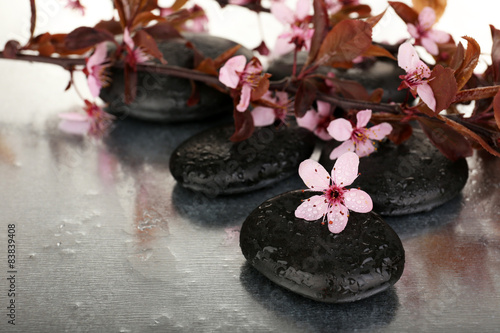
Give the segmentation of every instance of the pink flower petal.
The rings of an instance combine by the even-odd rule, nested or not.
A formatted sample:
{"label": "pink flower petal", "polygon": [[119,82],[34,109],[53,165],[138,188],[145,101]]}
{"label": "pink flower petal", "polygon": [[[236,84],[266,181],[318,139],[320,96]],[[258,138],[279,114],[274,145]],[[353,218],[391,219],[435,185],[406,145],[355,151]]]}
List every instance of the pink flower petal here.
{"label": "pink flower petal", "polygon": [[421,43],[424,48],[431,54],[434,55],[438,55],[439,51],[438,45],[437,45],[435,41],[429,38],[425,37],[424,37],[422,38],[421,39]]}
{"label": "pink flower petal", "polygon": [[[317,104],[318,114],[323,117],[329,116],[332,108],[331,104],[326,102],[320,101],[318,99]],[[325,82],[329,82],[328,80]]]}
{"label": "pink flower petal", "polygon": [[440,110],[436,110],[436,102],[433,91],[430,86],[426,83],[427,84],[422,84],[418,86],[417,87],[417,92],[420,97],[422,100],[431,110],[436,111],[442,111]]}
{"label": "pink flower petal", "polygon": [[239,85],[240,77],[238,73],[242,73],[244,71],[246,63],[246,59],[244,55],[240,55],[231,58],[225,63],[223,67],[221,67],[219,74],[219,81],[228,87],[234,89]]}
{"label": "pink flower petal", "polygon": [[326,131],[324,127],[317,127],[314,133],[317,137],[324,141],[328,141],[332,139],[328,132]]}
{"label": "pink flower petal", "polygon": [[416,65],[416,71],[420,72],[419,73],[419,76],[424,79],[427,78],[429,78],[431,74],[431,70],[429,68],[423,61],[419,60]]}
{"label": "pink flower petal", "polygon": [[344,187],[352,184],[352,183],[358,176],[359,156],[352,152],[347,152],[340,156],[335,163],[334,167],[332,170],[332,176],[334,183],[338,186]]}
{"label": "pink flower petal", "polygon": [[295,20],[295,16],[293,12],[288,6],[283,3],[279,2],[274,2],[271,6],[271,12],[274,17],[282,23],[285,24],[293,24]]}
{"label": "pink flower petal", "polygon": [[402,44],[401,44],[398,50],[398,66],[404,69],[407,73],[416,69],[418,64],[420,60],[416,51],[412,44],[407,42]]}
{"label": "pink flower petal", "polygon": [[298,172],[300,177],[304,182],[307,187],[313,190],[318,191],[322,191],[328,188],[330,184],[330,176],[323,166],[317,162],[311,159],[307,159],[300,164]]}
{"label": "pink flower petal", "polygon": [[365,192],[361,190],[355,189],[348,189],[344,194],[344,203],[348,209],[357,212],[362,213],[366,213],[372,210],[373,204],[371,197]]}
{"label": "pink flower petal", "polygon": [[341,204],[335,204],[337,205],[330,206],[327,214],[328,226],[330,232],[334,233],[338,233],[342,232],[347,224],[348,220],[349,212],[345,206]]}
{"label": "pink flower petal", "polygon": [[95,51],[94,52],[89,58],[87,64],[87,68],[92,69],[94,66],[99,65],[105,62],[107,55],[107,49],[106,42],[101,42],[95,47]]}
{"label": "pink flower petal", "polygon": [[350,140],[347,140],[339,146],[337,148],[333,149],[329,157],[332,161],[338,158],[342,155],[348,152],[355,152],[355,146],[354,141]]}
{"label": "pink flower petal", "polygon": [[310,221],[314,221],[319,219],[323,217],[328,207],[328,203],[326,201],[325,197],[321,195],[315,195],[310,198],[305,200],[301,205],[299,205],[295,211],[295,217],[300,218]]}
{"label": "pink flower petal", "polygon": [[366,127],[372,115],[372,111],[368,109],[367,110],[363,110],[358,112],[356,116],[357,118],[357,123],[356,127],[359,128],[361,128]]}
{"label": "pink flower petal", "polygon": [[61,120],[58,126],[60,130],[66,133],[79,135],[83,135],[89,132],[90,126],[90,121],[89,117],[85,114],[78,113],[74,112],[67,113],[62,113],[58,115]]}
{"label": "pink flower petal", "polygon": [[93,75],[89,75],[87,79],[87,81],[90,92],[93,97],[98,97],[100,93],[101,87],[102,89],[102,84],[100,80],[95,76]]}
{"label": "pink flower petal", "polygon": [[419,38],[420,36],[420,34],[417,27],[414,25],[410,23],[407,24],[407,29],[411,36],[411,37],[415,38]]}
{"label": "pink flower petal", "polygon": [[347,140],[351,137],[353,130],[352,124],[347,120],[342,118],[340,118],[332,121],[327,128],[328,133],[336,140],[339,141],[343,141]]}
{"label": "pink flower petal", "polygon": [[368,156],[369,155],[375,151],[374,142],[370,140],[366,140],[364,141],[360,141],[356,143],[356,154],[360,157]]}
{"label": "pink flower petal", "polygon": [[435,11],[430,7],[424,7],[418,16],[419,24],[422,30],[429,30],[434,24],[436,20],[436,18]]}
{"label": "pink flower petal", "polygon": [[[281,105],[286,105],[288,102],[288,93],[281,91],[279,91],[275,93],[277,103]],[[269,91],[263,96],[269,96],[269,100],[274,100],[270,97],[271,95],[271,93]]]}
{"label": "pink flower petal", "polygon": [[311,131],[315,130],[317,126],[319,121],[319,117],[317,112],[313,110],[308,110],[303,117],[297,118],[296,119],[298,125]]}
{"label": "pink flower petal", "polygon": [[310,9],[310,0],[298,0],[297,2],[295,16],[297,20],[302,21],[309,15]]}
{"label": "pink flower petal", "polygon": [[255,126],[257,126],[261,127],[271,125],[274,123],[275,119],[275,113],[273,109],[271,108],[259,106],[253,109],[251,113],[254,123]]}
{"label": "pink flower petal", "polygon": [[290,43],[288,37],[290,36],[288,35],[285,37],[281,37],[284,35],[280,35],[276,40],[273,50],[273,58],[276,58],[280,56],[288,53],[294,50],[295,47],[294,44]]}
{"label": "pink flower petal", "polygon": [[241,92],[240,101],[236,108],[238,111],[242,112],[246,111],[249,105],[251,94],[252,89],[250,85],[246,84],[243,84]]}
{"label": "pink flower petal", "polygon": [[428,37],[437,43],[447,43],[450,39],[450,35],[447,33],[443,31],[435,30],[429,30],[427,34]]}
{"label": "pink flower petal", "polygon": [[58,117],[63,120],[73,121],[78,122],[87,122],[89,118],[86,114],[84,114],[76,112],[65,112],[67,113],[62,113],[58,114]]}
{"label": "pink flower petal", "polygon": [[130,35],[128,28],[126,28],[124,29],[123,40],[127,46],[131,49],[134,49],[135,44],[134,43]]}
{"label": "pink flower petal", "polygon": [[392,126],[388,123],[385,122],[378,125],[374,126],[370,128],[365,132],[368,138],[374,140],[381,140],[392,132]]}

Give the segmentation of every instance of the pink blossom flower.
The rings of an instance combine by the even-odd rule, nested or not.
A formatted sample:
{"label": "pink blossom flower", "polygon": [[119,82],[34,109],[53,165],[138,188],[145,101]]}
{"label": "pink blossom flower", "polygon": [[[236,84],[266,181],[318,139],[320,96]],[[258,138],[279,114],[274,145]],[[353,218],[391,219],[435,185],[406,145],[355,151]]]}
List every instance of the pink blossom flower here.
{"label": "pink blossom flower", "polygon": [[59,129],[67,133],[81,135],[87,134],[98,136],[103,135],[110,126],[115,117],[107,113],[94,103],[85,100],[85,114],[71,112],[59,114],[61,121],[59,124]]}
{"label": "pink blossom flower", "polygon": [[348,152],[339,157],[334,166],[331,172],[331,177],[322,165],[310,159],[303,161],[299,167],[299,174],[306,185],[311,191],[324,192],[320,195],[316,195],[304,200],[300,206],[296,209],[295,214],[296,218],[302,218],[308,221],[315,221],[323,216],[323,224],[326,218],[328,222],[328,227],[331,233],[339,233],[343,231],[348,221],[349,214],[349,210],[361,213],[366,213],[372,210],[373,204],[369,195],[364,191],[357,189],[346,189],[345,187],[351,185],[358,175],[359,156],[351,152]]}
{"label": "pink blossom flower", "polygon": [[259,127],[271,125],[275,122],[276,119],[280,120],[283,124],[285,121],[290,103],[287,92],[276,92],[273,98],[270,91],[263,95],[262,99],[270,102],[280,106],[279,108],[275,108],[260,106],[255,107],[252,111],[252,115],[255,126],[259,126]]}
{"label": "pink blossom flower", "polygon": [[418,17],[418,23],[416,26],[410,23],[406,26],[411,36],[415,38],[418,45],[422,45],[427,51],[433,55],[438,55],[439,51],[437,44],[449,42],[450,36],[448,33],[442,31],[431,29],[436,20],[435,10],[430,7],[424,7],[420,13]]}
{"label": "pink blossom flower", "polygon": [[318,111],[312,110],[307,111],[305,115],[301,118],[297,118],[297,122],[299,126],[308,129],[321,139],[327,141],[331,139],[331,136],[328,134],[327,129],[328,126],[332,120],[331,106],[329,103],[321,101],[317,101],[317,105]]}
{"label": "pink blossom flower", "polygon": [[415,98],[417,94],[418,94],[422,100],[426,103],[429,108],[435,111],[436,106],[436,102],[433,91],[428,83],[431,72],[428,66],[424,62],[420,60],[414,47],[410,43],[406,42],[399,47],[398,54],[398,65],[406,71],[407,75],[401,75],[400,78],[404,80],[399,87],[398,90],[409,88]]}
{"label": "pink blossom flower", "polygon": [[375,151],[374,142],[371,140],[381,140],[386,136],[392,132],[392,126],[388,123],[384,123],[368,128],[364,127],[368,124],[372,114],[372,110],[365,110],[357,112],[357,124],[354,129],[351,122],[345,119],[341,118],[333,120],[329,125],[327,129],[328,133],[337,141],[345,141],[341,145],[331,151],[330,159],[335,159],[347,152],[355,152],[360,157],[366,156]]}
{"label": "pink blossom flower", "polygon": [[81,4],[79,0],[67,0],[66,8],[69,8],[73,10],[80,11],[80,12],[82,16],[85,15],[85,7]]}
{"label": "pink blossom flower", "polygon": [[145,54],[140,48],[136,48],[133,40],[130,35],[128,28],[125,28],[123,38],[123,40],[126,46],[127,52],[126,62],[135,70],[137,64],[143,63],[151,59],[147,54]]}
{"label": "pink blossom flower", "polygon": [[248,107],[251,99],[255,99],[252,94],[261,84],[263,80],[267,80],[268,75],[262,75],[263,68],[260,62],[257,58],[252,58],[247,65],[246,59],[242,54],[229,59],[221,68],[219,74],[219,81],[231,89],[241,89],[240,100],[236,108],[239,112],[244,112]]}
{"label": "pink blossom flower", "polygon": [[294,44],[296,50],[301,50],[303,47],[309,50],[312,37],[315,31],[309,27],[310,23],[310,0],[298,0],[296,6],[295,12],[282,2],[274,2],[271,6],[271,13],[282,23],[290,26],[291,30],[280,35],[276,44],[275,53],[280,54],[286,53],[287,49],[286,44],[280,41],[281,39],[286,40],[287,44]]}
{"label": "pink blossom flower", "polygon": [[97,45],[94,52],[86,61],[86,66],[84,72],[87,76],[87,82],[91,93],[93,97],[99,96],[100,91],[102,87],[108,85],[109,79],[104,71],[109,67],[109,63],[106,62],[107,51],[106,42],[102,42]]}

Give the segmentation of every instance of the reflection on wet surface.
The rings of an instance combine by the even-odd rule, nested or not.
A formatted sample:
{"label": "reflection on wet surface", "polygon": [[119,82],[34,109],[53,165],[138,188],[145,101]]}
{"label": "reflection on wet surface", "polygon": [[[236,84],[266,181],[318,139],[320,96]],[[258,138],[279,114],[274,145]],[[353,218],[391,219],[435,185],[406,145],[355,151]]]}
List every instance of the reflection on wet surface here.
{"label": "reflection on wet surface", "polygon": [[[12,128],[0,123],[0,183],[3,220],[19,224],[19,269],[23,271],[24,331],[41,327],[49,329],[75,331],[80,327],[92,327],[97,330],[132,332],[240,331],[319,332],[335,329],[343,331],[425,331],[458,327],[465,328],[496,329],[500,304],[500,179],[493,174],[500,169],[500,161],[479,152],[468,161],[471,168],[468,183],[460,196],[431,212],[385,219],[401,237],[406,251],[406,268],[401,280],[389,291],[357,303],[342,305],[319,304],[297,296],[272,284],[246,264],[238,245],[239,227],[249,213],[266,199],[286,191],[304,187],[299,177],[294,176],[275,186],[244,195],[213,198],[194,193],[177,185],[170,174],[168,166],[171,151],[190,135],[213,125],[209,123],[176,126],[152,124],[125,120],[103,141],[67,135],[53,130],[56,119],[51,119],[43,130],[28,125]],[[45,306],[48,302],[59,310],[56,314]]]}

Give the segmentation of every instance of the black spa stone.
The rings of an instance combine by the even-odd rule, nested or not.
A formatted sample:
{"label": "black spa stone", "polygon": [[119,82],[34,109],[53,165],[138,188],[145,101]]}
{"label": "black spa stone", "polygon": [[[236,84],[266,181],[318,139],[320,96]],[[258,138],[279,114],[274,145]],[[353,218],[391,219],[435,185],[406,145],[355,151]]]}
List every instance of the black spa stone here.
{"label": "black spa stone", "polygon": [[[368,60],[349,69],[345,69],[326,67],[320,67],[318,71],[323,74],[330,72],[334,72],[337,78],[342,79],[356,81],[363,85],[370,94],[377,88],[383,88],[384,92],[382,102],[403,102],[407,96],[406,90],[397,90],[401,82],[400,75],[406,74],[404,70],[399,68],[396,61],[388,58],[378,58],[376,61]],[[273,61],[270,65],[268,71],[272,76],[272,80],[279,80],[291,75],[293,64],[293,53],[289,53]],[[299,69],[305,62],[307,58],[307,53],[299,52],[297,61]]]}
{"label": "black spa stone", "polygon": [[242,225],[240,236],[240,246],[243,254],[250,264],[273,282],[300,295],[319,301],[333,303],[351,302],[363,299],[383,291],[396,283],[402,275],[405,261],[405,251],[397,234],[376,213],[367,213],[363,214],[351,212],[346,228],[340,234],[332,234],[326,225],[322,225],[321,220],[307,221],[295,217],[294,212],[303,200],[314,194],[298,190],[279,195],[263,203],[250,214]]}
{"label": "black spa stone", "polygon": [[[454,162],[446,158],[430,141],[421,130],[415,129],[412,137],[404,143],[397,145],[387,140],[379,144],[377,151],[366,157],[360,158],[359,170],[360,175],[352,185],[352,187],[359,187],[371,196],[374,206],[373,210],[383,215],[400,215],[428,211],[447,202],[459,194],[465,185],[468,178],[468,166],[465,159],[460,159]],[[325,144],[319,161],[327,170],[331,170],[335,162],[329,159],[330,152],[339,143],[333,140]]]}
{"label": "black spa stone", "polygon": [[213,196],[249,192],[272,184],[297,173],[298,165],[312,154],[315,140],[314,135],[302,128],[281,127],[277,130],[274,126],[257,128],[251,138],[241,142],[235,143],[228,140],[234,132],[233,124],[208,130],[192,137],[180,145],[173,153],[170,160],[170,170],[177,182],[184,187]]}
{"label": "black spa stone", "polygon": [[[109,104],[107,111],[121,118],[130,116],[138,119],[171,123],[203,119],[224,113],[231,114],[233,109],[232,99],[227,95],[201,83],[197,84],[200,99],[199,103],[193,106],[187,106],[187,102],[191,94],[191,85],[189,80],[148,72],[138,72],[137,89],[137,97],[133,103],[129,105],[124,104],[124,69],[110,68],[111,84],[101,90],[100,97]],[[186,41],[179,39],[174,39],[157,43],[169,65],[189,68],[193,68],[193,51],[185,46]],[[201,34],[186,34],[185,38],[191,42],[206,57],[215,58],[225,51],[237,44],[229,40],[217,37]],[[236,54],[244,54],[249,60],[252,56],[252,52],[244,48],[240,48]]]}

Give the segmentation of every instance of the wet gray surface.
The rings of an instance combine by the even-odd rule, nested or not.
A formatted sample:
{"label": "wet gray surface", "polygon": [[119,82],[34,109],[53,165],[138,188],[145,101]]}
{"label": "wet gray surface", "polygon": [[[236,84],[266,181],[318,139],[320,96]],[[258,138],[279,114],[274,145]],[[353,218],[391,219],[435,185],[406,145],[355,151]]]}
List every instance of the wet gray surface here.
{"label": "wet gray surface", "polygon": [[[64,134],[57,129],[57,113],[77,110],[81,103],[73,92],[63,93],[68,74],[52,66],[2,61],[0,122],[0,332],[274,332],[379,331],[383,332],[420,331],[495,331],[500,322],[500,161],[480,152],[469,159],[470,177],[460,197],[428,213],[386,219],[401,237],[406,251],[406,267],[401,280],[387,292],[357,303],[340,305],[319,304],[292,294],[270,283],[246,264],[238,243],[238,229],[248,214],[264,200],[288,190],[303,187],[297,176],[282,182],[277,186],[250,194],[212,199],[177,187],[168,169],[170,152],[184,139],[212,125],[207,122],[196,125],[159,125],[134,122],[128,119],[118,124],[111,136],[103,141]],[[8,289],[7,242],[8,224],[15,224],[16,258],[16,327],[7,323]]]}

